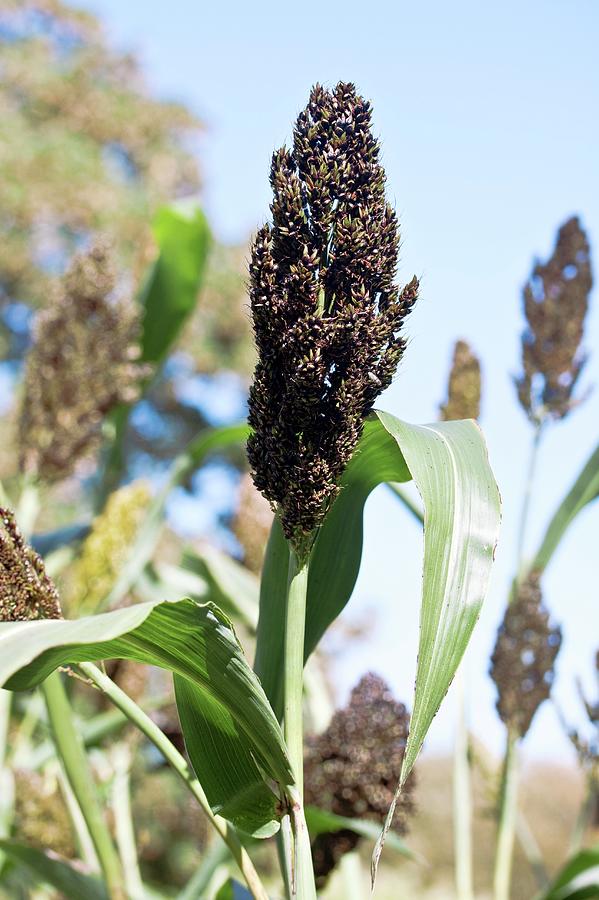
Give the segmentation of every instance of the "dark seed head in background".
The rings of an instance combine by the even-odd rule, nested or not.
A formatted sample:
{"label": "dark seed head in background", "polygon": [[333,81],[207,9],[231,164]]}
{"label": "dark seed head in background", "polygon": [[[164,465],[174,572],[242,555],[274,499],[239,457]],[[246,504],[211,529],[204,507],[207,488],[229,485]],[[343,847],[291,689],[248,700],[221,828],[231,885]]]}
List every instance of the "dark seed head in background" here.
{"label": "dark seed head in background", "polygon": [[371,108],[351,84],[339,83],[332,92],[315,85],[307,107],[297,118],[292,149],[283,148],[274,154],[271,167],[272,225],[264,225],[254,241],[250,266],[250,299],[255,338],[259,356],[249,397],[249,420],[254,432],[247,445],[255,484],[278,511],[286,536],[299,545],[321,522],[338,490],[337,482],[361,435],[364,421],[378,395],[390,384],[406,344],[400,330],[416,299],[419,284],[415,278],[401,291],[396,283],[399,232],[396,214],[385,200],[385,173],[379,161],[379,146],[371,131]]}
{"label": "dark seed head in background", "polygon": [[445,421],[467,419],[478,419],[480,414],[481,386],[481,368],[479,360],[468,343],[462,340],[458,340],[455,345],[451,369],[449,377],[446,403],[440,407],[440,418]]}
{"label": "dark seed head in background", "polygon": [[537,423],[547,416],[560,420],[576,405],[573,392],[585,362],[585,355],[581,348],[590,293],[593,284],[589,243],[577,217],[573,217],[563,224],[559,230],[553,254],[545,264],[537,262],[523,291],[523,302],[527,325],[522,337],[522,356],[523,372],[516,380],[519,401],[530,419]]}
{"label": "dark seed head in background", "polygon": [[549,696],[554,677],[555,661],[561,645],[561,629],[551,624],[549,614],[543,605],[538,573],[531,573],[520,586],[516,597],[507,607],[503,621],[499,628],[491,662],[490,674],[498,691],[497,710],[504,724],[520,737],[525,737],[538,708]]}

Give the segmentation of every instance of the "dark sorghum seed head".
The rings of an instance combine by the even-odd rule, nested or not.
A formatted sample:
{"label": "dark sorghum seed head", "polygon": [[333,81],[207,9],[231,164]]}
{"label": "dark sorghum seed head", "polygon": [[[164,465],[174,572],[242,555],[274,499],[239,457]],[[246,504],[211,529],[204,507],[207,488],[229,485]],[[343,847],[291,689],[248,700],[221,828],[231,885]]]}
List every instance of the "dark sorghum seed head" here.
{"label": "dark sorghum seed head", "polygon": [[[383,824],[392,801],[399,779],[409,728],[409,715],[404,705],[396,701],[384,681],[374,674],[366,674],[352,692],[348,706],[336,712],[329,726],[322,734],[307,739],[304,758],[305,802],[345,817],[367,819]],[[359,837],[349,829],[338,832],[322,834],[315,839],[312,849],[316,875],[323,880],[341,856],[356,846]],[[405,833],[407,817],[413,809],[414,776],[409,776],[395,811],[392,827],[400,833]]]}
{"label": "dark sorghum seed head", "polygon": [[523,302],[527,325],[522,337],[522,355],[523,373],[516,380],[519,401],[530,419],[537,422],[548,416],[557,419],[563,418],[574,407],[573,391],[585,362],[581,347],[590,292],[593,284],[589,243],[577,217],[573,217],[564,223],[559,230],[553,254],[545,264],[537,262],[523,290]]}
{"label": "dark sorghum seed head", "polygon": [[446,403],[440,407],[440,413],[442,420],[478,419],[480,412],[481,386],[481,369],[479,360],[467,342],[460,340],[455,343],[452,365],[450,370]]}
{"label": "dark sorghum seed head", "polygon": [[72,473],[78,461],[96,448],[100,439],[102,422],[106,414],[119,403],[129,403],[137,399],[140,381],[148,374],[147,366],[140,364],[138,340],[139,326],[137,310],[130,300],[111,296],[115,286],[116,277],[109,250],[104,242],[100,241],[88,253],[76,257],[50,306],[37,316],[34,333],[34,342],[27,359],[24,393],[19,429],[21,470],[51,481],[63,478]]}
{"label": "dark sorghum seed head", "polygon": [[43,561],[24,540],[16,523],[14,515],[10,510],[0,507],[0,621],[20,621],[62,617],[58,592],[52,581],[46,573]]}
{"label": "dark sorghum seed head", "polygon": [[515,598],[507,607],[502,624],[499,628],[491,662],[490,674],[498,691],[497,710],[502,721],[520,737],[524,737],[539,706],[549,697],[554,675],[555,660],[561,646],[561,628],[550,624],[549,612],[543,607],[539,573],[531,573],[521,585]]}
{"label": "dark sorghum seed head", "polygon": [[318,527],[337,492],[339,478],[359,440],[365,418],[378,395],[389,385],[406,346],[401,328],[417,297],[418,283],[415,278],[401,291],[396,283],[399,232],[396,214],[385,199],[385,173],[379,161],[379,145],[371,131],[371,105],[358,95],[353,84],[339,83],[332,92],[316,84],[296,123],[292,149],[283,148],[274,154],[271,168],[272,224],[263,226],[253,243],[250,267],[250,299],[255,338],[259,356],[249,397],[249,421],[254,431],[248,443],[248,454],[256,486],[279,512],[285,535],[299,545]]}

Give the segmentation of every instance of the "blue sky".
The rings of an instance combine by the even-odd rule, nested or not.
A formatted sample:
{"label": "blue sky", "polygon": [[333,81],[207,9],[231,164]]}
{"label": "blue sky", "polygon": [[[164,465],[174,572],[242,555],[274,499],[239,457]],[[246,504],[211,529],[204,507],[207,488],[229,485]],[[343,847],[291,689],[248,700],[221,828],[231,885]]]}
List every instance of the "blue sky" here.
{"label": "blue sky", "polygon": [[[312,83],[352,80],[374,103],[376,132],[381,136],[389,190],[402,222],[401,275],[407,281],[415,271],[422,279],[422,296],[409,324],[410,345],[397,379],[379,405],[412,422],[431,421],[443,396],[452,343],[458,336],[469,339],[485,362],[483,424],[504,501],[504,524],[491,591],[466,666],[472,725],[492,749],[500,749],[503,733],[493,710],[493,688],[485,674],[513,563],[516,521],[531,433],[516,402],[511,380],[519,365],[520,289],[535,255],[548,255],[557,226],[572,213],[579,213],[595,247],[595,264],[599,270],[599,68],[595,60],[599,36],[599,7],[594,0],[508,0],[500,4],[473,2],[334,2],[201,4],[187,1],[78,0],[103,18],[115,43],[140,54],[150,86],[161,95],[188,103],[208,125],[200,150],[205,179],[205,204],[216,232],[224,240],[241,241],[268,216],[268,168],[271,151],[286,140]],[[340,652],[341,638],[335,640],[340,699],[364,671],[372,667],[388,678],[398,695],[409,702],[413,681],[418,628],[420,534],[383,490],[372,498],[366,512],[367,537],[363,568],[349,615],[373,623],[369,639]],[[597,536],[599,504],[578,518],[546,576],[546,601],[565,631],[555,695],[574,720],[578,714],[574,678],[582,675],[592,689],[592,655],[599,642]],[[599,438],[599,394],[596,390],[581,409],[549,432],[542,453],[531,520],[530,545],[533,549],[549,516]],[[538,715],[526,745],[526,755],[568,758],[570,750],[548,703]],[[595,297],[585,340],[591,356],[583,381],[588,386],[599,381],[599,314]],[[451,697],[432,728],[428,751],[445,751],[452,741]]]}

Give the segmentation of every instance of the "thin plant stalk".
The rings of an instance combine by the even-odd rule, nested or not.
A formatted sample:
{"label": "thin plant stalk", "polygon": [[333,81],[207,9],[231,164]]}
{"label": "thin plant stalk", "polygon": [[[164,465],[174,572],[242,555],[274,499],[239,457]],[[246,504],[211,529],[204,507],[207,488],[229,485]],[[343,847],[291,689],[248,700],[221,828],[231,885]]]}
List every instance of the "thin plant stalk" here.
{"label": "thin plant stalk", "polygon": [[[8,752],[8,736],[10,720],[12,693],[0,689],[0,838],[4,838],[9,836],[14,804],[14,782],[10,767],[6,764]],[[0,851],[0,873],[5,862],[5,854]]]}
{"label": "thin plant stalk", "polygon": [[457,900],[473,900],[472,819],[472,791],[468,745],[468,736],[466,716],[463,672],[460,670],[457,677],[458,711],[454,750],[453,781],[454,861]]}
{"label": "thin plant stalk", "polygon": [[590,824],[594,808],[596,787],[594,781],[589,777],[585,786],[585,795],[577,816],[571,836],[569,849],[571,856],[578,852],[582,847],[586,832]]}
{"label": "thin plant stalk", "polygon": [[522,507],[518,531],[517,544],[517,556],[516,577],[520,576],[523,565],[525,549],[525,544],[530,512],[533,489],[540,445],[543,434],[543,425],[541,420],[535,425],[524,490]]}
{"label": "thin plant stalk", "polygon": [[549,885],[550,881],[545,865],[539,845],[527,821],[522,813],[518,812],[516,823],[516,837],[525,856],[530,866],[538,886],[541,889],[545,889]]}
{"label": "thin plant stalk", "polygon": [[90,871],[97,872],[101,869],[88,827],[64,770],[63,766],[55,759],[58,783],[70,820],[73,829],[77,851],[81,859]]}
{"label": "thin plant stalk", "polygon": [[64,771],[86,823],[94,846],[110,897],[114,900],[124,900],[126,896],[120,862],[96,795],[94,784],[81,738],[74,725],[68,699],[59,673],[55,672],[46,679],[42,686],[42,690],[46,703],[50,727]]}
{"label": "thin plant stalk", "polygon": [[258,900],[268,900],[268,896],[253,865],[234,828],[223,818],[213,814],[206,796],[199,782],[189,768],[184,758],[161,730],[141,708],[107,676],[91,663],[81,663],[77,666],[85,676],[102,691],[153,744],[161,753],[167,762],[185,784],[197,801],[212,825],[229,848],[244,878],[251,896]]}
{"label": "thin plant stalk", "polygon": [[500,799],[500,806],[494,876],[494,900],[509,900],[514,846],[517,819],[518,773],[517,735],[508,730],[503,768]]}
{"label": "thin plant stalk", "polygon": [[[303,691],[304,645],[309,559],[309,554],[300,557],[294,548],[290,547],[285,624],[284,713],[283,727],[284,735],[295,780],[295,786],[288,786],[287,794],[293,798],[292,807],[284,818],[289,817],[293,836],[293,847],[291,851],[291,875],[290,896],[299,900],[309,900],[316,897],[316,893],[309,837],[303,811]],[[287,830],[289,824],[284,821],[281,826]]]}
{"label": "thin plant stalk", "polygon": [[404,488],[403,485],[396,482],[387,482],[387,486],[390,490],[404,506],[421,526],[424,522],[424,514],[421,507],[416,501],[412,499]]}
{"label": "thin plant stalk", "polygon": [[[517,806],[518,785],[517,756],[518,735],[508,730],[506,742],[506,751],[503,762],[502,783],[500,797],[494,877],[494,900],[509,900],[514,843],[518,813]],[[532,494],[542,437],[544,433],[542,417],[535,424],[518,530],[517,547],[516,583],[523,575],[525,544],[532,498]],[[516,596],[516,590],[512,589],[508,602],[512,602]]]}
{"label": "thin plant stalk", "polygon": [[139,865],[134,826],[131,805],[130,780],[131,755],[128,746],[122,743],[116,746],[111,755],[111,759],[115,773],[112,788],[112,807],[114,815],[116,839],[124,874],[127,891],[129,900],[144,900],[145,892]]}

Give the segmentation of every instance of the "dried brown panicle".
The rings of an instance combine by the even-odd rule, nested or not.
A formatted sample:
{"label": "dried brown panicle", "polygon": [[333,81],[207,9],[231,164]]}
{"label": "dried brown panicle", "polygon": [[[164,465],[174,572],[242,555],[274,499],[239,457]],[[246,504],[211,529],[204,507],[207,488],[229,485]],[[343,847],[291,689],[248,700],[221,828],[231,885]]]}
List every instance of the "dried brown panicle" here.
{"label": "dried brown panicle", "polygon": [[254,432],[247,444],[255,485],[278,510],[286,536],[299,547],[321,522],[338,490],[337,482],[360,438],[364,420],[378,395],[390,384],[406,344],[400,330],[416,299],[419,284],[415,278],[400,292],[396,280],[399,233],[396,215],[385,199],[385,173],[379,161],[379,146],[371,131],[371,107],[350,84],[340,83],[330,92],[317,84],[296,122],[292,149],[283,148],[273,155],[271,173],[273,222],[259,231],[253,245],[250,267],[250,297],[255,338],[259,356],[249,397],[249,420]]}
{"label": "dried brown panicle", "polygon": [[481,386],[481,369],[479,360],[467,342],[459,339],[455,344],[452,364],[449,376],[447,398],[446,403],[440,407],[440,416],[443,421],[469,419],[478,419],[480,412]]}
{"label": "dried brown panicle", "polygon": [[107,245],[100,241],[87,254],[76,257],[53,303],[36,318],[34,342],[27,359],[24,394],[20,422],[20,465],[22,470],[51,481],[63,478],[72,473],[78,461],[96,448],[100,439],[102,422],[107,413],[120,403],[131,403],[138,397],[140,381],[148,374],[147,366],[140,364],[138,313],[132,301],[111,296],[115,286],[116,277]]}
{"label": "dried brown panicle", "polygon": [[519,588],[516,598],[507,607],[502,624],[499,628],[495,647],[492,656],[490,674],[498,690],[497,710],[502,721],[520,737],[524,737],[539,706],[549,697],[554,675],[555,660],[561,645],[561,628],[550,624],[549,612],[543,607],[539,573],[531,573]]}
{"label": "dried brown panicle", "polygon": [[519,401],[530,419],[539,423],[546,415],[560,420],[577,404],[572,395],[586,358],[581,348],[590,292],[593,284],[589,243],[577,217],[573,217],[563,224],[559,230],[553,254],[545,264],[537,262],[522,294],[527,325],[522,337],[522,353],[523,373],[516,381]]}
{"label": "dried brown panicle", "polygon": [[16,523],[14,515],[10,510],[0,507],[0,621],[20,621],[62,617],[59,596],[56,588],[46,572],[42,559],[24,540]]}
{"label": "dried brown panicle", "polygon": [[[345,817],[367,819],[383,825],[399,779],[409,728],[409,715],[404,705],[395,701],[389,688],[381,678],[371,673],[363,677],[352,692],[348,706],[336,712],[328,728],[321,734],[307,739],[304,758],[305,802]],[[338,832],[322,834],[315,839],[312,848],[316,875],[321,880],[325,878],[341,856],[355,847],[360,838],[351,829]],[[401,834],[406,831],[408,816],[413,809],[414,777],[410,775],[397,805],[392,827]]]}

